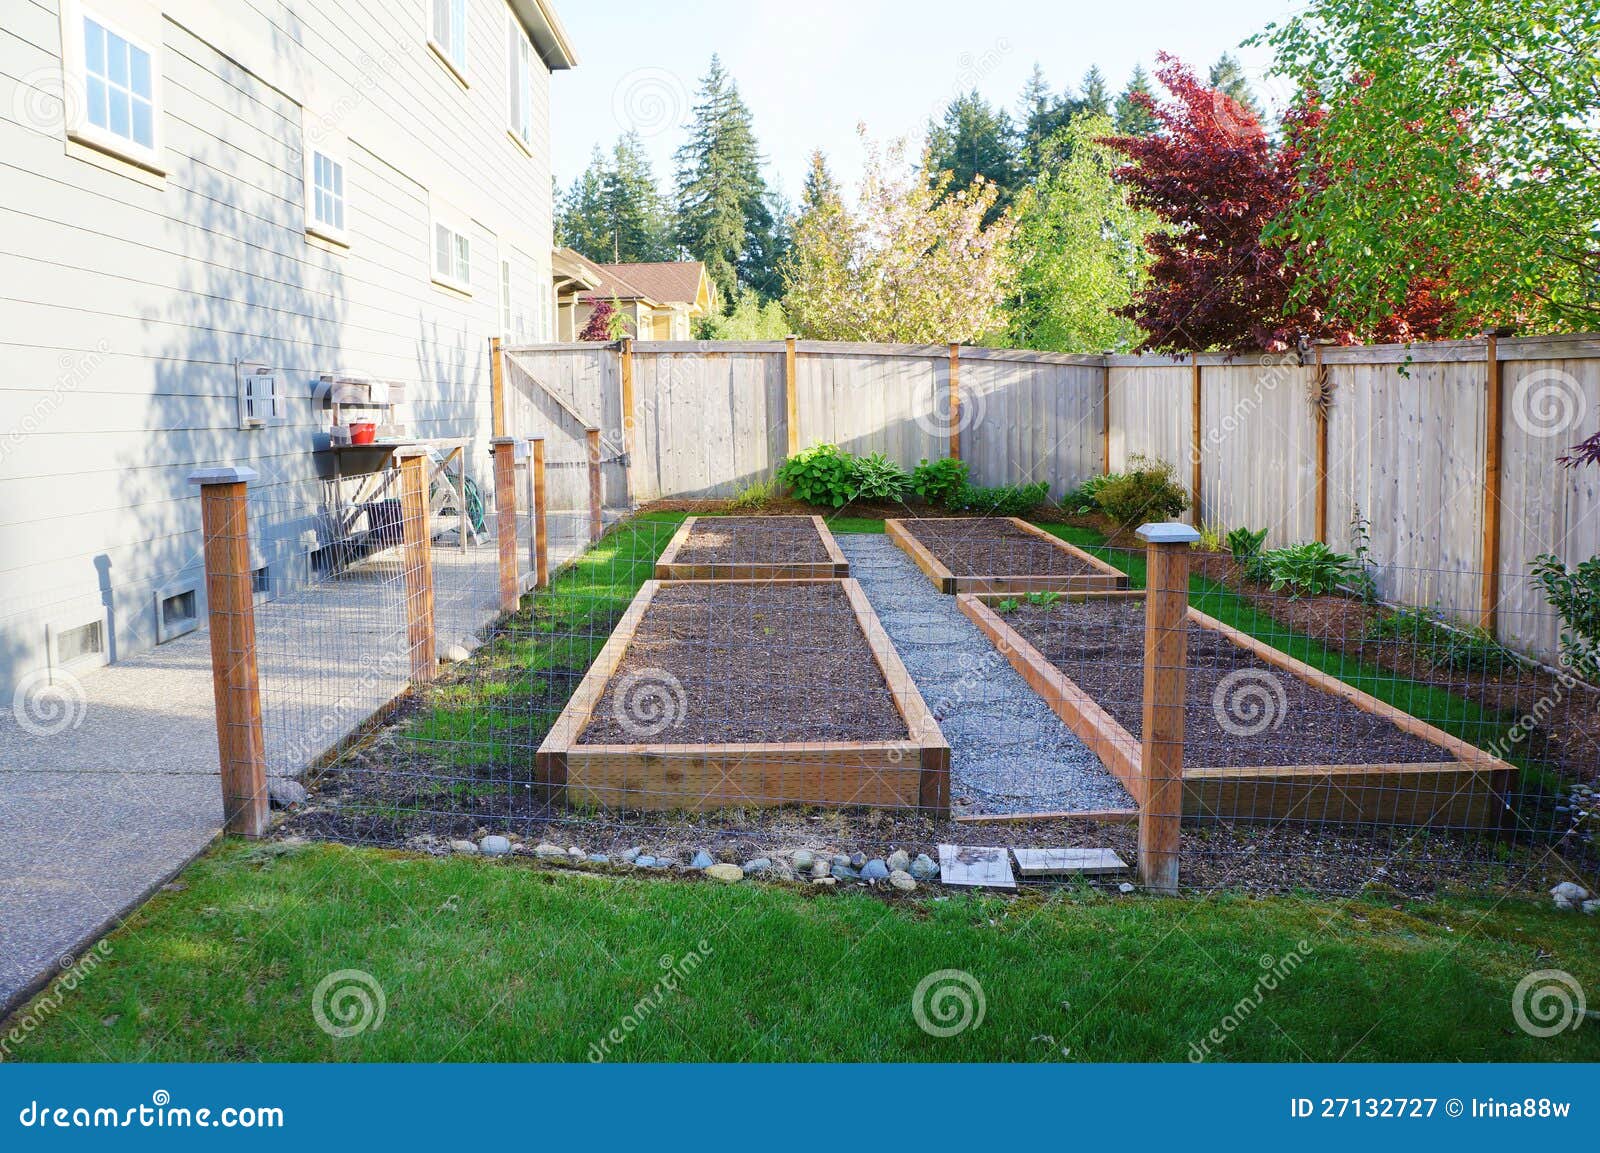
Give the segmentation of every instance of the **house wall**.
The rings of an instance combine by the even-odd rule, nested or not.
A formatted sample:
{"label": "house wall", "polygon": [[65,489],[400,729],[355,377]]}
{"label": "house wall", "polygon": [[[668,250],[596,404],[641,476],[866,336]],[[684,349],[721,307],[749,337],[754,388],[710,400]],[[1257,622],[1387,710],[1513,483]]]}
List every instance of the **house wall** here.
{"label": "house wall", "polygon": [[[508,135],[507,17],[505,0],[469,0],[467,84],[460,83],[427,46],[428,0],[397,0],[377,8],[356,0],[94,0],[87,8],[157,48],[163,178],[66,140],[62,103],[62,19],[57,0],[7,0],[0,44],[0,262],[0,514],[0,691],[44,665],[46,625],[108,615],[114,659],[153,646],[155,592],[200,576],[199,499],[185,477],[197,466],[246,463],[262,476],[252,492],[253,547],[279,580],[303,567],[329,457],[313,450],[329,419],[314,395],[316,377],[337,367],[406,382],[411,427],[416,436],[473,436],[469,470],[487,482],[489,423],[487,340],[499,329],[499,260],[510,254],[515,290],[530,307],[550,281],[551,217],[547,71],[535,58],[533,147],[527,152]],[[348,248],[306,234],[302,150],[308,116],[346,156]],[[287,421],[249,432],[238,428],[235,360],[262,362],[284,374],[288,389]],[[463,220],[473,244],[470,293],[431,282],[431,214],[444,205]],[[534,308],[536,337],[547,337],[548,308]]]}

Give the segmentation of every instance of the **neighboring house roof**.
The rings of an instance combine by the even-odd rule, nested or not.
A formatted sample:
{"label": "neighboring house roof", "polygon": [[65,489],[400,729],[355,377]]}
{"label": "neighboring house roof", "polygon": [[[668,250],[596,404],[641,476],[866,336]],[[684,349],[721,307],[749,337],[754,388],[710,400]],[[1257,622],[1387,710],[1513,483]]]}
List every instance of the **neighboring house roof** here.
{"label": "neighboring house roof", "polygon": [[552,257],[552,271],[558,292],[566,293],[576,290],[589,290],[598,289],[605,279],[597,266],[569,247],[555,247]]}
{"label": "neighboring house roof", "polygon": [[576,65],[577,57],[566,32],[548,0],[510,0],[510,5],[518,19],[528,33],[546,67],[553,71],[569,69]]}
{"label": "neighboring house roof", "polygon": [[671,262],[604,264],[591,264],[604,278],[603,283],[595,290],[585,295],[584,299],[591,302],[615,297],[620,300],[642,300],[653,305],[676,304],[688,305],[691,312],[705,312],[710,310],[715,294],[702,262],[694,261]]}

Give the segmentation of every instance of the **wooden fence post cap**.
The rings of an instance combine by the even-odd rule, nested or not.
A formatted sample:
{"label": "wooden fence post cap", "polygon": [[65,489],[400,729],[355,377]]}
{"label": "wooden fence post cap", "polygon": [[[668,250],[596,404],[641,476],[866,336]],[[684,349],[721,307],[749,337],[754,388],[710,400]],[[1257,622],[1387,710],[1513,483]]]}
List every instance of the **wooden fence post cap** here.
{"label": "wooden fence post cap", "polygon": [[1191,544],[1200,541],[1200,534],[1195,528],[1180,522],[1145,523],[1136,530],[1136,535],[1148,544]]}
{"label": "wooden fence post cap", "polygon": [[395,448],[393,455],[396,460],[403,460],[415,457],[427,458],[429,451],[426,445],[404,445]]}
{"label": "wooden fence post cap", "polygon": [[250,483],[260,479],[256,470],[243,466],[219,466],[195,469],[187,478],[189,483],[202,486],[219,484]]}
{"label": "wooden fence post cap", "polygon": [[491,447],[513,446],[518,443],[518,438],[507,436],[491,437]]}

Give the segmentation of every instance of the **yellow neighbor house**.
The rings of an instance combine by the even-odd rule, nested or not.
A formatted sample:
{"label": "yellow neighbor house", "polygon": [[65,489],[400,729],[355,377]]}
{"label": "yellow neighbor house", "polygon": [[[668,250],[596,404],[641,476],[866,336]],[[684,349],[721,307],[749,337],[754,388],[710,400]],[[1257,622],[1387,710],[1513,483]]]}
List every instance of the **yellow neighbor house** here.
{"label": "yellow neighbor house", "polygon": [[564,291],[557,291],[557,341],[576,340],[600,301],[612,301],[623,318],[627,334],[641,340],[684,341],[693,339],[693,321],[710,314],[715,305],[715,288],[700,261],[598,264],[567,248],[558,250],[557,266],[568,272]]}

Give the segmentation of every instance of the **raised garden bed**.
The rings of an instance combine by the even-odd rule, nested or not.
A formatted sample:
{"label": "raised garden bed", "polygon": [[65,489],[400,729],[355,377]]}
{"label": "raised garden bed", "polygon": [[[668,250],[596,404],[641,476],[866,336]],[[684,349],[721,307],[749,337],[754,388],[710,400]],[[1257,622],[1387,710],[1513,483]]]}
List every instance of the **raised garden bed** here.
{"label": "raised garden bed", "polygon": [[1127,588],[1127,577],[1120,570],[1059,538],[1019,518],[888,519],[884,523],[887,536],[906,553],[943,593],[1005,594],[1038,591],[1081,592]]}
{"label": "raised garden bed", "polygon": [[536,754],[536,777],[552,797],[578,806],[683,811],[793,804],[919,808],[942,815],[948,812],[949,748],[859,586],[850,579],[790,580],[724,581],[646,581]]}
{"label": "raised garden bed", "polygon": [[848,577],[849,564],[820,516],[687,517],[654,566],[654,574],[657,580],[705,580]]}
{"label": "raised garden bed", "polygon": [[[1513,766],[1192,608],[1188,641],[1184,758],[1184,814],[1241,819],[1290,819],[1326,822],[1431,825],[1470,830],[1499,828]],[[1018,604],[1003,616],[994,610],[995,597],[960,596],[958,604],[1076,734],[1087,743],[1141,805],[1146,795],[1141,769],[1144,621],[1142,592],[1078,596],[1053,605]]]}

